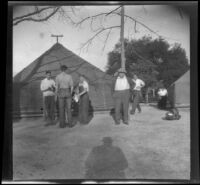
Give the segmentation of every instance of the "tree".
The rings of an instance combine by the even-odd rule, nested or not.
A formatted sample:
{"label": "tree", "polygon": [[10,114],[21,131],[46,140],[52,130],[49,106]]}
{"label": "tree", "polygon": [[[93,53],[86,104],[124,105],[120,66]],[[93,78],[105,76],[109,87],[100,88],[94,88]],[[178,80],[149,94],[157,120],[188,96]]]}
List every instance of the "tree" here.
{"label": "tree", "polygon": [[[169,43],[161,38],[155,39],[154,40],[150,37],[144,37],[138,40],[131,40],[125,39],[125,49],[126,65],[126,69],[129,76],[132,73],[138,74],[146,83],[146,87],[156,87],[158,81],[163,80],[165,86],[167,87],[187,71],[189,68],[188,60],[184,49],[179,46],[181,45],[176,44],[170,49]],[[113,75],[117,70],[120,66],[120,61],[119,44],[118,42],[115,46],[114,50],[108,53],[108,61],[106,73]]]}
{"label": "tree", "polygon": [[159,79],[163,79],[164,81],[165,86],[169,86],[171,84],[175,81],[186,72],[189,68],[188,60],[186,56],[185,50],[182,48],[181,48],[180,44],[175,44],[173,48],[172,49],[168,51],[168,57],[164,62],[159,65]]}

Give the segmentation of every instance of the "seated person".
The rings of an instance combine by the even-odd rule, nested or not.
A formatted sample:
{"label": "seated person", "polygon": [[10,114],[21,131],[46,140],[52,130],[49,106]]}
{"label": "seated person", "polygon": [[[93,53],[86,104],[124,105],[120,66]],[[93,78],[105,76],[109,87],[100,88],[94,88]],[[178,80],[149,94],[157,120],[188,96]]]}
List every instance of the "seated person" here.
{"label": "seated person", "polygon": [[158,108],[161,109],[166,109],[167,103],[167,97],[168,93],[166,88],[164,88],[164,86],[160,88],[159,87],[158,94],[157,92],[159,99],[158,104]]}

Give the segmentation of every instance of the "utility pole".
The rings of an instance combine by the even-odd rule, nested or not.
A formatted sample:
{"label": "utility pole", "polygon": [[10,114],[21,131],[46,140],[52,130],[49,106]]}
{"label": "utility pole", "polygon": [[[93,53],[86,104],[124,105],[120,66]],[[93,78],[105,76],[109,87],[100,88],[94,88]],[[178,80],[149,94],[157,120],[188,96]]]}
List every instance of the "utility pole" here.
{"label": "utility pole", "polygon": [[121,48],[121,68],[124,69],[125,69],[125,61],[124,46],[124,6],[122,6],[121,9],[121,29],[120,34]]}
{"label": "utility pole", "polygon": [[63,35],[53,35],[52,33],[51,37],[56,37],[56,40],[58,44],[58,39],[59,37],[63,37]]}

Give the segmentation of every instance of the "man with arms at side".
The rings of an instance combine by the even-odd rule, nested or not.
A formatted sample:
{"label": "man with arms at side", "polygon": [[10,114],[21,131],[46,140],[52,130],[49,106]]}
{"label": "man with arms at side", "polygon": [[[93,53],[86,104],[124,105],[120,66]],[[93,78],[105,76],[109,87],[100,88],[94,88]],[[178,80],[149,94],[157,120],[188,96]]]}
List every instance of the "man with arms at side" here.
{"label": "man with arms at side", "polygon": [[61,73],[56,77],[56,90],[58,99],[59,107],[59,116],[60,128],[62,128],[66,127],[66,122],[65,124],[66,118],[66,112],[67,114],[68,125],[71,127],[72,125],[72,121],[71,104],[72,100],[73,84],[72,76],[66,73],[67,67],[68,66],[62,65],[60,69],[61,69]]}

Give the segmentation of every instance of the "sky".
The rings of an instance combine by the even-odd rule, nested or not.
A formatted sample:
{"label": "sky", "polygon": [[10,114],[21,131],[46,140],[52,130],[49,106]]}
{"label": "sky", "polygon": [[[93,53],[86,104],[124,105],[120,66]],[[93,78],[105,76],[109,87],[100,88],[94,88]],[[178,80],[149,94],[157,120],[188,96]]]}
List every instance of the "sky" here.
{"label": "sky", "polygon": [[[56,15],[47,21],[42,23],[27,21],[19,24],[13,27],[13,75],[18,73],[55,44],[57,40],[50,35],[53,34],[61,34],[65,37],[59,38],[59,43],[84,59],[90,63],[104,71],[105,71],[109,52],[113,50],[115,45],[120,40],[120,29],[118,28],[112,29],[103,51],[104,45],[108,31],[99,35],[92,43],[88,49],[89,50],[84,49],[80,50],[81,44],[85,43],[90,38],[95,34],[90,28],[90,22],[86,22],[79,28],[75,27],[66,19],[61,19],[57,13]],[[183,17],[181,17],[178,11],[174,7],[166,5],[127,5],[125,8],[125,14],[132,17],[141,22],[156,32],[160,35],[165,37],[165,40],[169,42],[171,46],[176,43],[181,44],[181,47],[185,49],[189,62],[190,60],[190,26],[189,17],[183,13]],[[69,12],[73,19],[73,20],[77,21],[82,18],[104,12],[108,12],[118,7],[116,6],[81,6],[76,8],[76,14]],[[125,17],[124,37],[131,39],[138,39],[144,36],[150,36],[155,39],[159,37],[139,24],[136,25],[137,33],[134,32],[134,22],[126,18]],[[120,26],[120,16],[116,15],[109,15],[103,22],[104,27],[116,26]],[[20,16],[33,11],[33,6],[19,6],[13,10],[13,17]],[[101,21],[98,18],[94,23],[94,29],[100,25]],[[70,7],[63,7],[66,11],[71,10]]]}

